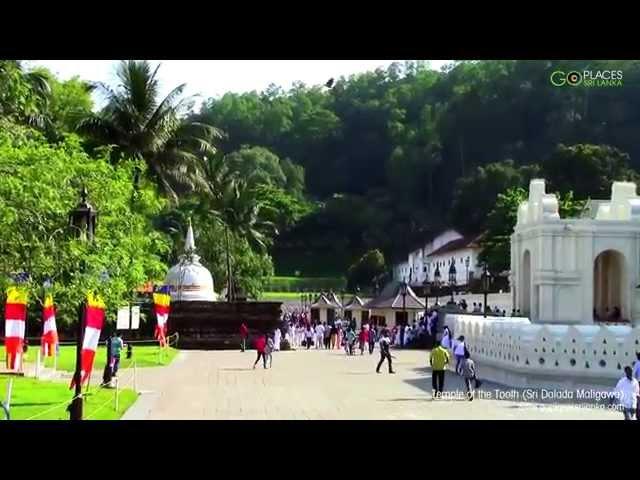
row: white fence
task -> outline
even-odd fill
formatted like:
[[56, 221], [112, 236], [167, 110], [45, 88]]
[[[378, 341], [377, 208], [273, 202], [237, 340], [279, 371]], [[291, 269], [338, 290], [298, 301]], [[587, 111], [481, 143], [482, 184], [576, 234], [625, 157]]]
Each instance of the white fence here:
[[453, 331], [455, 336], [464, 335], [471, 354], [479, 363], [509, 370], [519, 371], [524, 373], [571, 377], [618, 378], [623, 374], [623, 370], [626, 365], [632, 365], [636, 358], [636, 352], [640, 351], [640, 329], [629, 326], [611, 325], [567, 325], [533, 324], [526, 318], [490, 317], [450, 314], [445, 322]]

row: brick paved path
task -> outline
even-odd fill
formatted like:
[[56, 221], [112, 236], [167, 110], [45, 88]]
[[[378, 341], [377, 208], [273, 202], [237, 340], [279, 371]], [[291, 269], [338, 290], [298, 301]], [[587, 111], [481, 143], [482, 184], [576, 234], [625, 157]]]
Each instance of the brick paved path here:
[[[138, 389], [143, 392], [138, 401], [122, 419], [621, 419], [622, 415], [612, 411], [494, 399], [496, 386], [486, 382], [482, 388], [488, 398], [469, 402], [463, 399], [431, 400], [431, 374], [428, 368], [428, 353], [416, 351], [394, 351], [396, 375], [374, 373], [379, 354], [348, 357], [341, 351], [303, 351], [275, 352], [272, 369], [251, 369], [255, 356], [255, 351], [184, 351], [167, 367], [138, 370]], [[447, 373], [445, 391], [463, 390], [462, 381], [452, 373]]]

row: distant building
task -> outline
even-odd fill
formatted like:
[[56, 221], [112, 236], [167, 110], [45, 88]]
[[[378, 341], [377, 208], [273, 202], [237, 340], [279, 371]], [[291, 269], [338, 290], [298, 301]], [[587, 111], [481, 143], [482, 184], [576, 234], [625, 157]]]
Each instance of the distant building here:
[[[433, 281], [436, 267], [439, 266], [442, 281], [448, 281], [448, 273], [452, 258], [455, 258], [457, 285], [467, 284], [468, 279], [478, 275], [478, 255], [480, 251], [477, 235], [464, 236], [454, 229], [448, 229], [434, 236], [421, 247], [410, 252], [405, 262], [399, 263], [394, 266], [394, 280], [399, 281], [405, 280], [413, 286], [421, 285], [425, 279]], [[466, 262], [467, 257], [469, 261], [468, 276]]]
[[477, 235], [471, 235], [451, 241], [429, 254], [427, 258], [425, 267], [428, 280], [433, 281], [436, 268], [439, 265], [441, 281], [449, 282], [449, 270], [452, 263], [455, 265], [457, 285], [465, 285], [469, 283], [479, 274], [478, 267], [478, 257], [480, 252], [480, 248]]

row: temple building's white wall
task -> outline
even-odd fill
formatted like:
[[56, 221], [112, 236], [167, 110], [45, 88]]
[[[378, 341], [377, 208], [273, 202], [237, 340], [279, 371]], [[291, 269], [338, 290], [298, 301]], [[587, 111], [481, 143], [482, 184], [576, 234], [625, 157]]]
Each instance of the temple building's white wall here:
[[594, 324], [594, 310], [602, 320], [618, 306], [623, 320], [629, 320], [633, 325], [640, 316], [640, 289], [636, 288], [640, 282], [640, 201], [635, 194], [635, 185], [623, 182], [613, 183], [611, 202], [600, 205], [596, 219], [561, 219], [558, 214], [558, 206], [556, 196], [545, 194], [544, 180], [534, 180], [531, 184], [528, 202], [522, 204], [518, 213], [518, 222], [511, 238], [511, 285], [513, 305], [535, 323]]

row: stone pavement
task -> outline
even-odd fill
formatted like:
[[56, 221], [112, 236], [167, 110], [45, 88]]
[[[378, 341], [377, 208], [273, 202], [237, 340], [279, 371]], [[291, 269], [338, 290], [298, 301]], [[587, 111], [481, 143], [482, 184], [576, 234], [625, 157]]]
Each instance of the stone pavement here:
[[[237, 351], [183, 351], [169, 367], [138, 369], [138, 389], [143, 393], [122, 419], [397, 419], [622, 419], [621, 413], [606, 410], [520, 401], [521, 395], [516, 399], [496, 400], [498, 392], [512, 399], [514, 390], [487, 383], [482, 385], [483, 398], [471, 402], [461, 399], [431, 400], [431, 374], [428, 366], [428, 353], [421, 351], [394, 351], [396, 375], [389, 375], [383, 367], [383, 374], [374, 373], [379, 354], [349, 357], [342, 351], [328, 351], [320, 350], [275, 352], [272, 369], [252, 368], [256, 352], [252, 350], [244, 353]], [[462, 380], [452, 373], [447, 373], [445, 391], [463, 391]]]

